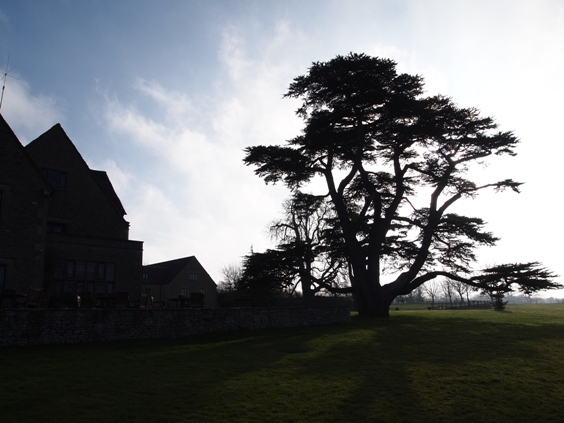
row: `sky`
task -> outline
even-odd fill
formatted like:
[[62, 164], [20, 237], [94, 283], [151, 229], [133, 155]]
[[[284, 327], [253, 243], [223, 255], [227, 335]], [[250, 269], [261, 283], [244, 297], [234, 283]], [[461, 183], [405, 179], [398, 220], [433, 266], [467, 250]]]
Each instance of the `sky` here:
[[[513, 130], [521, 141], [517, 157], [492, 160], [488, 167], [475, 169], [476, 178], [490, 181], [509, 178], [524, 182], [521, 193], [487, 193], [457, 205], [457, 210], [486, 220], [488, 229], [501, 239], [495, 247], [480, 250], [477, 266], [537, 260], [553, 271], [564, 276], [561, 173], [564, 144], [562, 125], [564, 86], [564, 0], [299, 0], [200, 0], [77, 0], [3, 0], [0, 4], [0, 70], [7, 73], [1, 112], [24, 146], [59, 122], [91, 168], [107, 172], [124, 206], [130, 226], [130, 239], [144, 241], [144, 265], [194, 254], [217, 283], [223, 279], [222, 268], [237, 263], [252, 250], [261, 251], [274, 245], [267, 235], [268, 223], [281, 216], [281, 204], [290, 194], [284, 186], [267, 185], [242, 163], [245, 146], [279, 144], [299, 134], [303, 124], [295, 114], [299, 102], [282, 98], [293, 78], [306, 74], [310, 64], [353, 52], [394, 59], [399, 71], [424, 76], [427, 93], [450, 96], [460, 107], [477, 107], [484, 116], [493, 116], [502, 130]], [[564, 290], [548, 292], [549, 296], [564, 297]]]

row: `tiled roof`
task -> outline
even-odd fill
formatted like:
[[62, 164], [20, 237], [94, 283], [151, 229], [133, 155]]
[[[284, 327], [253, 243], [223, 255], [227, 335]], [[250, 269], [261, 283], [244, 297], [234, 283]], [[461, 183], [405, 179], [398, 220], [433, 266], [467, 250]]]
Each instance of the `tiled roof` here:
[[151, 265], [143, 266], [143, 271], [148, 273], [149, 281], [150, 284], [165, 285], [171, 283], [180, 272], [193, 260], [195, 260], [195, 256], [191, 256], [178, 259], [157, 263]]

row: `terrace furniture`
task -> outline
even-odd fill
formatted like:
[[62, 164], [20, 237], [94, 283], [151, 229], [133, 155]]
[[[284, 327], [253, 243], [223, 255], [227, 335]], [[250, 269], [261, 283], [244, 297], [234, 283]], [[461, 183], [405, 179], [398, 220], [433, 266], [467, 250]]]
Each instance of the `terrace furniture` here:
[[15, 308], [19, 305], [19, 301], [26, 298], [26, 295], [18, 293], [16, 289], [6, 288], [0, 294], [0, 308]]
[[129, 302], [129, 306], [132, 307], [136, 307], [142, 309], [147, 308], [148, 306], [149, 297], [148, 294], [141, 293], [139, 299], [140, 300], [130, 300]]
[[95, 299], [96, 305], [100, 307], [100, 308], [104, 308], [106, 309], [115, 307], [115, 293], [111, 293], [109, 294], [101, 295], [97, 295]]
[[168, 306], [168, 302], [166, 301], [154, 301], [154, 299], [155, 298], [151, 297], [151, 307], [154, 308], [165, 308]]
[[174, 298], [170, 298], [168, 301], [169, 306], [172, 308], [185, 308], [187, 307], [190, 299], [183, 295], [179, 295], [178, 297]]
[[138, 307], [141, 308], [147, 308], [148, 306], [149, 298], [148, 294], [141, 293], [140, 296]]
[[25, 307], [28, 308], [40, 308], [40, 307], [42, 303], [42, 289], [36, 288], [30, 288], [32, 287], [28, 288], [25, 304]]

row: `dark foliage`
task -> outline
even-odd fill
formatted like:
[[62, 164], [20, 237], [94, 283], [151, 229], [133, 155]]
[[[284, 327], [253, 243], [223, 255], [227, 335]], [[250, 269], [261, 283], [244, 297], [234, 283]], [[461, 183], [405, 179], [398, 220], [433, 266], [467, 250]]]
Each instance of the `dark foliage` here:
[[294, 276], [293, 267], [294, 269], [293, 257], [280, 250], [270, 250], [260, 253], [253, 252], [245, 257], [243, 261], [243, 273], [238, 288], [238, 290], [253, 297], [263, 299], [269, 297], [275, 297], [286, 290], [293, 285]]
[[270, 234], [278, 243], [276, 247], [263, 253], [252, 252], [244, 261], [241, 288], [254, 292], [263, 291], [263, 296], [268, 290], [272, 294], [286, 291], [292, 293], [300, 285], [305, 304], [311, 302], [315, 294], [321, 292], [341, 292], [342, 290], [336, 283], [339, 277], [346, 269], [346, 262], [338, 229], [335, 225], [335, 216], [325, 198], [296, 191], [291, 198], [284, 203], [284, 217], [271, 223]]
[[505, 294], [517, 290], [525, 295], [529, 295], [540, 290], [560, 288], [562, 286], [552, 281], [557, 275], [543, 267], [537, 262], [505, 264], [488, 268], [482, 270], [481, 274], [472, 278], [475, 287], [480, 289], [482, 293], [490, 296], [494, 309], [500, 311], [504, 310], [507, 301], [504, 301]]

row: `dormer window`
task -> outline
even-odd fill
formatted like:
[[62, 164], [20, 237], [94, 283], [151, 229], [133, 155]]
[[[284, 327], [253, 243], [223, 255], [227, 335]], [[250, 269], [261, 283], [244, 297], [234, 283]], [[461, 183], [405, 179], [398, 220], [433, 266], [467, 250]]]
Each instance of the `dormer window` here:
[[44, 168], [41, 169], [42, 174], [49, 182], [53, 187], [58, 188], [66, 188], [67, 184], [67, 172]]

